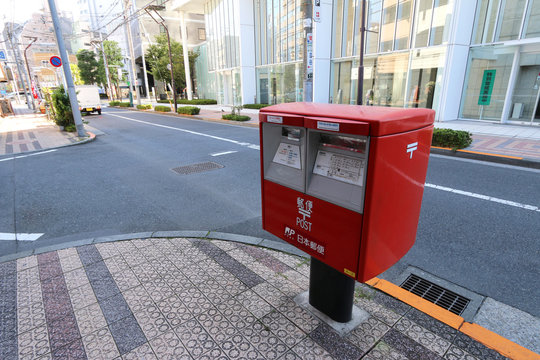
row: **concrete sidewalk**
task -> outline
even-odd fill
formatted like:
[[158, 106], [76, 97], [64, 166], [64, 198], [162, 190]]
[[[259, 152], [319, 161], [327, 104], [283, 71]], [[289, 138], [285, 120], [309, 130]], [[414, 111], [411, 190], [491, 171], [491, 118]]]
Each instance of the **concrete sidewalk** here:
[[341, 336], [318, 315], [298, 304], [298, 296], [307, 290], [309, 282], [309, 259], [244, 243], [208, 239], [200, 238], [142, 238], [120, 241], [93, 240], [87, 245], [52, 251], [0, 263], [0, 359], [20, 359], [349, 359], [468, 359], [540, 359], [539, 355], [501, 338], [488, 347], [473, 339], [480, 332], [448, 321], [449, 325], [434, 319], [413, 307], [367, 285], [358, 284], [355, 295], [359, 324], [351, 331]]
[[0, 155], [17, 154], [67, 146], [88, 141], [92, 139], [92, 134], [88, 137], [82, 138], [78, 137], [76, 132], [71, 133], [59, 130], [58, 126], [47, 119], [46, 115], [41, 114], [37, 114], [23, 105], [12, 104], [16, 115], [0, 118]]

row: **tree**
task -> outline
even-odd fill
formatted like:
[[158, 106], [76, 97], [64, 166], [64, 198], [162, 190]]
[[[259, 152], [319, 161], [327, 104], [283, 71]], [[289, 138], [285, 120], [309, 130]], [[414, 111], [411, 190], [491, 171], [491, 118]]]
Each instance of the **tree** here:
[[87, 84], [94, 84], [98, 83], [99, 77], [99, 65], [94, 52], [85, 49], [81, 49], [76, 55], [80, 72], [80, 76], [82, 81]]
[[[110, 79], [111, 83], [115, 85], [118, 90], [119, 82], [123, 79], [118, 77], [118, 73], [116, 69], [123, 66], [123, 58], [121, 50], [116, 41], [103, 40], [103, 46], [107, 60], [109, 68]], [[103, 79], [103, 84], [107, 84], [105, 69], [102, 52], [100, 49], [99, 56], [99, 64], [98, 66], [100, 75]]]
[[[166, 34], [162, 34], [156, 37], [156, 44], [151, 45], [146, 52], [146, 58], [150, 68], [149, 72], [153, 75], [155, 79], [169, 83], [171, 82], [170, 72], [167, 66], [170, 64], [168, 53], [168, 44]], [[183, 54], [183, 49], [181, 44], [171, 39], [171, 51], [173, 62], [173, 70], [176, 89], [184, 89], [186, 86], [184, 63]], [[198, 54], [190, 51], [189, 54], [189, 61], [190, 73], [193, 74], [194, 64]]]
[[72, 73], [73, 79], [75, 85], [84, 85], [84, 83], [81, 78], [80, 70], [77, 64], [71, 63], [70, 64], [70, 68]]

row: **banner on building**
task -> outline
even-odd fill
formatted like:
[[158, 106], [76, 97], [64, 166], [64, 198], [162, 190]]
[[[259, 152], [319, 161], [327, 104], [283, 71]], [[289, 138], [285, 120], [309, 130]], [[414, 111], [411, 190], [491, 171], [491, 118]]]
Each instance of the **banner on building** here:
[[480, 89], [480, 93], [478, 103], [478, 105], [482, 105], [485, 106], [490, 105], [491, 96], [493, 88], [493, 85], [495, 80], [496, 70], [484, 70], [483, 78], [482, 83]]

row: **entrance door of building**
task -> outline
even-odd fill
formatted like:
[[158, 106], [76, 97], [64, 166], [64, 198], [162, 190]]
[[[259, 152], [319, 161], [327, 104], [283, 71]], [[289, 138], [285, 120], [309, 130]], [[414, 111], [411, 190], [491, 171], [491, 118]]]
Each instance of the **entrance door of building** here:
[[534, 123], [540, 123], [540, 108], [539, 104], [540, 90], [540, 65], [523, 65], [519, 67], [519, 72], [513, 94], [512, 99], [512, 107], [509, 116], [509, 121], [516, 121]]

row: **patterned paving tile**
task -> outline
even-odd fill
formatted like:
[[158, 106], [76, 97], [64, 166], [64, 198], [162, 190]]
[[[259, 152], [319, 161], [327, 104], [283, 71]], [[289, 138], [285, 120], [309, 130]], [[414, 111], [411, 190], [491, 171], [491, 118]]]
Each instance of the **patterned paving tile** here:
[[17, 354], [18, 350], [18, 346], [17, 342], [10, 340], [6, 340], [8, 341], [0, 342], [0, 359], [7, 360], [18, 360], [18, 356]]
[[390, 327], [375, 318], [376, 317], [371, 316], [365, 321], [347, 335], [346, 339], [353, 344], [358, 347], [361, 351], [366, 352], [372, 348], [374, 344], [378, 342], [390, 328]]
[[19, 334], [21, 334], [40, 326], [44, 325], [46, 323], [45, 312], [44, 307], [42, 302], [36, 302], [28, 305], [26, 304], [18, 306], [17, 311], [17, 319], [18, 325], [17, 330]]
[[[303, 338], [297, 345], [292, 348], [295, 354], [301, 354], [301, 357], [297, 358], [308, 360], [331, 360], [334, 358], [327, 351], [311, 339], [309, 338]], [[283, 357], [286, 359], [292, 358], [296, 359], [296, 357]]]
[[137, 321], [147, 339], [150, 340], [165, 333], [171, 328], [169, 324], [163, 315], [162, 315], [156, 307], [154, 311], [136, 312], [134, 314]]
[[403, 354], [395, 350], [387, 344], [383, 342], [378, 342], [373, 348], [363, 359], [366, 360], [411, 360]]
[[96, 297], [98, 301], [102, 301], [114, 295], [119, 293], [120, 291], [109, 272], [104, 262], [100, 261], [90, 265], [86, 267], [86, 273], [93, 289]]
[[478, 358], [476, 358], [467, 352], [453, 345], [448, 349], [448, 350], [444, 356], [444, 359], [451, 360], [475, 360]]
[[192, 359], [187, 350], [174, 332], [171, 330], [155, 338], [150, 341], [150, 345], [152, 348], [158, 359], [184, 360], [190, 360]]
[[72, 307], [75, 311], [88, 306], [92, 304], [98, 302], [95, 296], [91, 285], [89, 283], [68, 291], [71, 299]]
[[309, 287], [309, 277], [304, 276], [303, 274], [295, 270], [291, 269], [283, 273], [283, 276], [290, 281], [303, 290], [307, 290]]
[[175, 295], [157, 302], [157, 306], [171, 327], [174, 328], [178, 327], [181, 324], [193, 318], [193, 316], [184, 303]]
[[266, 282], [251, 288], [255, 292], [267, 302], [273, 306], [278, 307], [284, 303], [288, 302], [291, 299], [285, 295], [269, 283]]
[[305, 333], [297, 327], [289, 320], [280, 313], [276, 311], [273, 311], [261, 319], [261, 322], [275, 335], [280, 339], [289, 347], [293, 347], [303, 339], [306, 337], [306, 333]]
[[158, 359], [149, 344], [148, 345], [147, 343], [140, 346], [126, 354], [121, 358], [124, 360], [158, 360]]
[[154, 301], [159, 301], [171, 296], [174, 295], [173, 290], [168, 286], [166, 282], [160, 279], [158, 279], [151, 282], [142, 283], [147, 291]]
[[393, 326], [402, 316], [387, 308], [371, 300], [364, 298], [355, 298], [355, 304], [366, 311], [372, 315], [376, 317], [388, 325]]
[[90, 284], [84, 268], [78, 268], [80, 269], [75, 269], [75, 270], [64, 273], [64, 277], [68, 290], [76, 289], [77, 288], [85, 285], [89, 285]]
[[260, 321], [256, 320], [239, 331], [259, 352], [266, 359], [276, 359], [286, 353], [288, 349], [287, 345], [269, 330]]
[[468, 336], [460, 332], [456, 337], [453, 344], [458, 347], [464, 350], [474, 356], [478, 357], [479, 359], [494, 360], [507, 359], [495, 351], [495, 350], [488, 348], [482, 344], [474, 340]]
[[182, 324], [177, 328], [175, 329], [175, 333], [182, 342], [184, 346], [195, 359], [218, 347], [217, 343], [213, 339], [208, 333], [195, 319], [191, 319], [191, 320]]
[[357, 360], [363, 353], [361, 350], [345, 339], [341, 338], [328, 324], [322, 324], [309, 334], [310, 338], [323, 348], [335, 358], [346, 360]]
[[272, 311], [273, 307], [264, 300], [258, 294], [251, 290], [247, 290], [236, 297], [237, 300], [257, 318], [259, 319], [265, 316]]
[[316, 329], [321, 323], [317, 318], [301, 307], [296, 304], [293, 300], [288, 300], [276, 308], [280, 312], [297, 326], [305, 332], [309, 333]]
[[89, 359], [103, 360], [108, 359], [112, 359], [116, 358], [121, 355], [118, 350], [111, 334], [108, 327], [104, 327], [83, 337], [82, 341], [84, 345], [85, 351]]
[[95, 245], [99, 252], [102, 258], [106, 260], [112, 257], [118, 256], [121, 254], [120, 253], [115, 243], [110, 242], [112, 243], [103, 243], [97, 244]]
[[227, 251], [228, 254], [236, 259], [240, 262], [245, 265], [252, 263], [256, 261], [256, 259], [248, 253], [239, 248], [235, 248], [237, 249]]
[[160, 279], [161, 278], [158, 272], [147, 262], [143, 262], [143, 263], [137, 265], [133, 267], [132, 268], [133, 272], [141, 283], [146, 283], [155, 281]]
[[34, 255], [28, 257], [22, 258], [17, 260], [17, 272], [21, 272], [22, 271], [30, 268], [35, 267], [39, 264], [37, 262], [37, 257]]
[[39, 357], [47, 354], [51, 352], [49, 341], [47, 326], [45, 324], [41, 326], [21, 334], [19, 334], [18, 339], [18, 355], [20, 360], [27, 359], [35, 359]]
[[135, 318], [131, 315], [110, 325], [109, 328], [121, 355], [127, 354], [128, 353], [147, 342], [145, 336]]
[[81, 246], [77, 248], [77, 251], [81, 261], [84, 265], [84, 266], [88, 266], [94, 263], [102, 261], [103, 259], [100, 254], [96, 247], [93, 245], [84, 245], [86, 246]]
[[425, 347], [441, 356], [443, 356], [450, 347], [451, 343], [445, 340], [420, 326], [409, 320], [403, 317], [394, 327], [395, 329], [411, 338]]
[[77, 269], [82, 268], [82, 263], [78, 255], [73, 255], [75, 256], [63, 257], [59, 257], [62, 269], [64, 273]]
[[66, 249], [62, 249], [57, 251], [58, 255], [60, 259], [67, 257], [76, 256], [78, 255], [77, 249], [75, 248], [70, 248]]
[[86, 360], [87, 358], [82, 341], [81, 339], [78, 339], [73, 342], [59, 349], [53, 350], [52, 355], [52, 359], [65, 360], [65, 359], [76, 360]]
[[398, 352], [404, 355], [408, 358], [412, 358], [420, 360], [440, 360], [443, 358], [431, 351], [426, 348], [398, 331], [394, 329], [390, 329], [384, 336], [382, 339], [383, 342], [387, 344]]
[[75, 315], [80, 332], [83, 337], [92, 333], [108, 325], [98, 303], [94, 303], [87, 307], [75, 311]]
[[256, 319], [240, 302], [233, 298], [231, 298], [221, 303], [216, 306], [219, 312], [237, 329], [242, 329], [252, 324]]
[[197, 315], [206, 311], [214, 306], [203, 294], [201, 291], [196, 288], [189, 288], [177, 293], [178, 296], [184, 304], [193, 315]]
[[152, 245], [152, 240], [150, 239], [135, 239], [137, 240], [132, 240], [131, 243], [132, 244], [138, 249], [142, 249]]
[[107, 324], [111, 324], [129, 316], [133, 314], [132, 313], [127, 303], [121, 294], [117, 294], [104, 300], [99, 302], [100, 307]]
[[410, 320], [428, 330], [442, 338], [450, 342], [453, 342], [458, 333], [458, 331], [443, 323], [423, 313], [416, 309], [412, 309], [404, 315], [405, 317]]
[[287, 279], [281, 274], [277, 274], [273, 277], [266, 280], [276, 288], [280, 290], [279, 291], [288, 296], [293, 297], [304, 291], [299, 287]]

